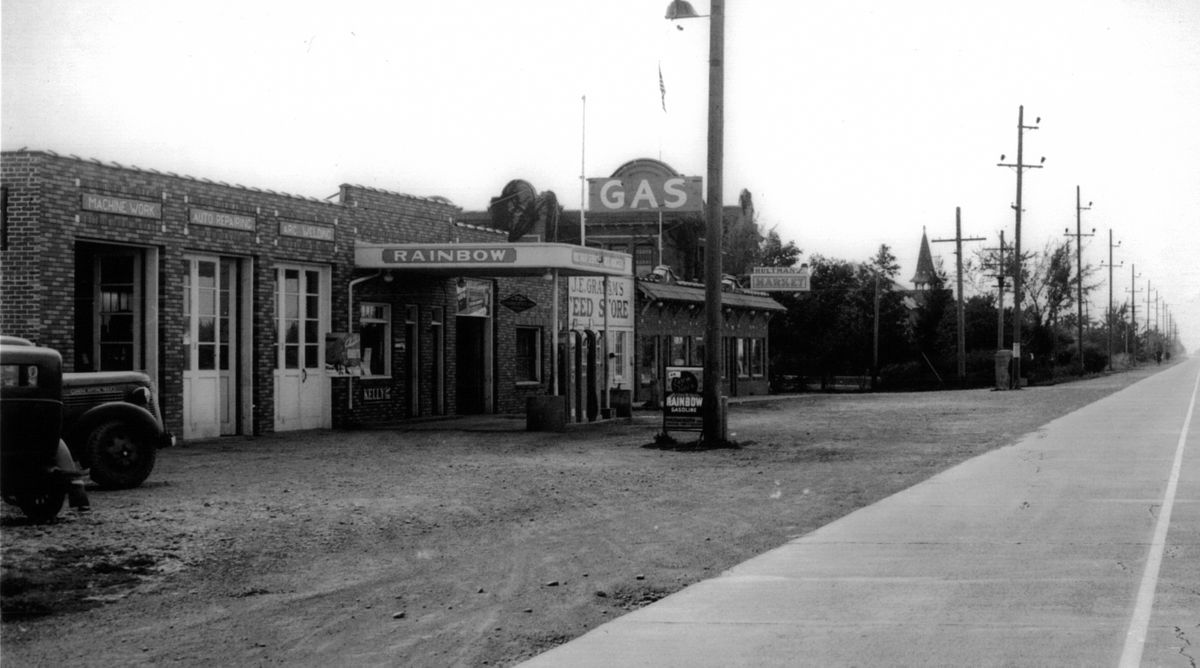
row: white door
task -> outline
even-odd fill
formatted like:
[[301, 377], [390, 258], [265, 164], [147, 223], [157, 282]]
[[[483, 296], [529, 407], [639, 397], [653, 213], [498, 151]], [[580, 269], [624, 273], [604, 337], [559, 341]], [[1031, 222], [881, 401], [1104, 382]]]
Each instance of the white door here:
[[284, 265], [277, 268], [275, 281], [276, 331], [274, 384], [275, 388], [275, 431], [303, 429], [331, 427], [330, 382], [325, 372], [324, 333], [329, 330], [330, 306], [330, 273], [327, 267]]
[[238, 264], [235, 259], [197, 256], [185, 258], [184, 306], [187, 322], [184, 340], [188, 360], [183, 375], [184, 439], [208, 438], [236, 433], [236, 396], [234, 371], [237, 367], [236, 355]]

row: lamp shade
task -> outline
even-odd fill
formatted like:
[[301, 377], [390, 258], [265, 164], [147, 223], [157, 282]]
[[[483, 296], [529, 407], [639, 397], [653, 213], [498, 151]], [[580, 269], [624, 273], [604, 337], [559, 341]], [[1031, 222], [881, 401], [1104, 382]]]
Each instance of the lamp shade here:
[[696, 18], [700, 16], [695, 10], [690, 3], [685, 0], [673, 0], [667, 7], [665, 18], [669, 20]]

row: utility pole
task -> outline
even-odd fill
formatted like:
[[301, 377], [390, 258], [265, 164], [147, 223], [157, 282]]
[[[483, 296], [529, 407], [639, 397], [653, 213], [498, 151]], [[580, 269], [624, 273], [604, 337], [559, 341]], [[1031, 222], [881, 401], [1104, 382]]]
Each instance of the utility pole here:
[[1161, 334], [1161, 330], [1159, 325], [1160, 307], [1160, 295], [1158, 289], [1155, 292], [1155, 333], [1156, 349], [1160, 351], [1162, 347]]
[[1137, 330], [1136, 311], [1137, 299], [1136, 278], [1141, 277], [1136, 272], [1136, 265], [1131, 263], [1131, 286], [1130, 290], [1131, 318], [1132, 346], [1131, 363], [1136, 365], [1137, 357]]
[[[1152, 330], [1150, 328], [1151, 323], [1150, 316], [1150, 279], [1146, 278], [1146, 355], [1154, 356], [1154, 342]], [[1158, 295], [1157, 290], [1154, 294]]]
[[1006, 276], [1005, 271], [1004, 254], [1006, 250], [1004, 232], [1002, 229], [999, 233], [1000, 241], [1000, 248], [984, 248], [988, 251], [998, 251], [997, 278], [998, 286], [997, 309], [997, 342], [996, 347], [997, 351], [1004, 349], [1004, 325], [1003, 310], [1005, 283]]
[[[1014, 254], [1016, 269], [1014, 273], [1014, 317], [1013, 321], [1014, 387], [1021, 388], [1021, 317], [1022, 285], [1021, 266], [1022, 262], [1021, 247], [1022, 191], [1024, 169], [1041, 168], [1042, 164], [1028, 165], [1023, 162], [1023, 131], [1039, 129], [1040, 117], [1036, 118], [1033, 126], [1025, 126], [1023, 118], [1023, 104], [1019, 107], [1018, 124], [1017, 163], [1004, 163], [1005, 156], [1001, 155], [1001, 161], [998, 166], [1016, 168], [1016, 176], [1015, 227]], [[1046, 158], [1042, 157], [1040, 163], [1044, 163]]]
[[1083, 324], [1084, 320], [1083, 313], [1082, 282], [1083, 278], [1081, 254], [1081, 238], [1094, 236], [1094, 227], [1091, 234], [1081, 234], [1081, 211], [1090, 210], [1092, 202], [1088, 202], [1088, 206], [1082, 206], [1080, 198], [1080, 188], [1077, 184], [1076, 191], [1076, 215], [1077, 229], [1073, 235], [1068, 229], [1065, 233], [1066, 236], [1074, 236], [1076, 240], [1077, 270], [1077, 351], [1080, 372], [1082, 376], [1087, 370], [1084, 361], [1083, 338]]
[[[705, 352], [703, 362], [702, 440], [713, 445], [727, 442], [724, 412], [720, 395], [721, 361], [724, 354], [722, 300], [723, 172], [724, 122], [725, 0], [711, 0], [710, 11], [707, 142], [707, 197], [705, 209], [704, 274], [705, 300]], [[665, 18], [672, 20], [699, 17], [689, 3], [676, 0], [669, 4]]]
[[879, 343], [879, 333], [880, 329], [879, 325], [880, 313], [880, 282], [877, 268], [874, 273], [874, 303], [873, 308], [874, 312], [873, 327], [873, 344], [871, 378], [871, 387], [873, 391], [876, 386], [876, 380], [879, 375], [879, 365], [878, 361]]
[[1110, 227], [1108, 247], [1109, 254], [1107, 266], [1109, 273], [1108, 288], [1109, 286], [1109, 298], [1108, 311], [1106, 319], [1108, 362], [1108, 370], [1113, 372], [1113, 330], [1115, 323], [1115, 314], [1113, 298], [1113, 270], [1114, 266], [1123, 266], [1123, 260], [1120, 265], [1113, 265], [1113, 247], [1120, 247], [1121, 242], [1113, 243], [1113, 231]]
[[1146, 350], [1149, 355], [1153, 356], [1153, 346], [1151, 330], [1150, 303], [1151, 284], [1149, 280], [1147, 280], [1146, 297], [1146, 316], [1147, 338], [1147, 343]]
[[960, 386], [965, 384], [966, 374], [965, 331], [963, 289], [963, 270], [962, 241], [986, 241], [984, 237], [963, 238], [961, 228], [961, 207], [956, 207], [956, 236], [952, 239], [932, 239], [934, 243], [953, 241], [956, 245], [957, 291], [957, 373]]

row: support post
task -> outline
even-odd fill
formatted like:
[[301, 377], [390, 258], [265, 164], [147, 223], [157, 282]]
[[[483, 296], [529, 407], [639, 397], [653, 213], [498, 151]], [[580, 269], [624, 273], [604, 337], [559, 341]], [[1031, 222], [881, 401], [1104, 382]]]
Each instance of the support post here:
[[723, 0], [713, 0], [710, 9], [710, 25], [707, 160], [707, 182], [705, 264], [706, 326], [703, 388], [704, 392], [703, 440], [712, 443], [722, 443], [727, 440], [721, 428], [724, 423], [721, 413], [720, 393], [723, 321], [722, 302], [723, 181], [724, 5]]

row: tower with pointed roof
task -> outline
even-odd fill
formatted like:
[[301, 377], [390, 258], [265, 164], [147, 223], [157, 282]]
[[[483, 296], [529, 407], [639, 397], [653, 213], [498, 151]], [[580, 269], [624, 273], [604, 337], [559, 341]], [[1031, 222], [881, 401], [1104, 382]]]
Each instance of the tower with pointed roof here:
[[925, 291], [940, 287], [941, 280], [937, 273], [934, 265], [927, 235], [923, 226], [922, 236], [916, 270], [911, 280], [916, 291]]

